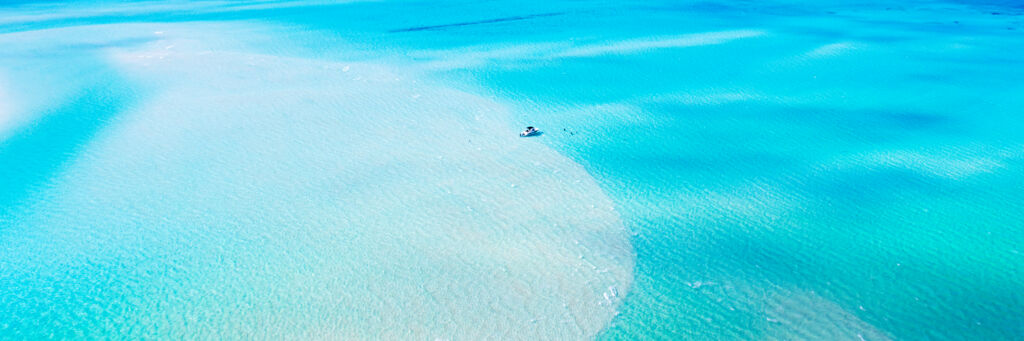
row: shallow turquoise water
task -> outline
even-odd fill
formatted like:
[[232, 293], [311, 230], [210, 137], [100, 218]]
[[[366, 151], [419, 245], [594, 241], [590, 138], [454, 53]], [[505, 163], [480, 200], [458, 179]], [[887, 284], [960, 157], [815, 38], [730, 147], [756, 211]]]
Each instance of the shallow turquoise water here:
[[[1016, 339], [1024, 333], [1023, 193], [1024, 183], [1024, 39], [1020, 5], [941, 2], [804, 4], [793, 2], [444, 2], [260, 3], [251, 5], [171, 2], [124, 5], [77, 3], [54, 10], [48, 5], [11, 5], [0, 10], [0, 93], [0, 113], [11, 119], [0, 122], [0, 246], [1, 284], [11, 289], [0, 295], [0, 335], [8, 338], [61, 337], [418, 337], [788, 339]], [[500, 137], [529, 123], [546, 131], [529, 141]], [[526, 215], [543, 218], [524, 225], [510, 223]], [[352, 126], [363, 127], [362, 136], [338, 133]]]

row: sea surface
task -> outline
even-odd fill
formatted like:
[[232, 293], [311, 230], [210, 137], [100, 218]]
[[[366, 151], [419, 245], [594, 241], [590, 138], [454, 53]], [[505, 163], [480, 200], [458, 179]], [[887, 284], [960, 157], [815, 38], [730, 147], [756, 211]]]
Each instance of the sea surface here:
[[[1024, 336], [1024, 4], [1017, 1], [524, 1], [156, 1], [6, 1], [0, 5], [0, 339], [379, 339], [1014, 340]], [[527, 139], [516, 134], [530, 124], [544, 133]]]

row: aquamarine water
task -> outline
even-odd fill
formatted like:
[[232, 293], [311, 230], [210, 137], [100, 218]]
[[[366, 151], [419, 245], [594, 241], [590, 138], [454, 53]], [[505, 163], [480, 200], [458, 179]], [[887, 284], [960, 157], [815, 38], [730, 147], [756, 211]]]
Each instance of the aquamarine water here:
[[[0, 339], [252, 339], [865, 339], [1019, 339], [1024, 332], [1024, 54], [1024, 8], [1013, 2], [918, 1], [895, 3], [832, 1], [814, 4], [777, 0], [763, 2], [598, 1], [512, 1], [6, 2], [0, 12]], [[525, 125], [539, 126], [545, 134], [524, 140], [515, 135]]]

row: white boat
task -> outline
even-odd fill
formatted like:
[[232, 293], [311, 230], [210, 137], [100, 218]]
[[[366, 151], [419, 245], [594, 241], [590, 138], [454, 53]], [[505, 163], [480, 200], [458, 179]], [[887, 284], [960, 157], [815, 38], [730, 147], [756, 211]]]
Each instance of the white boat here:
[[520, 134], [521, 137], [526, 137], [536, 135], [540, 133], [540, 131], [535, 128], [531, 126], [529, 126], [522, 132]]

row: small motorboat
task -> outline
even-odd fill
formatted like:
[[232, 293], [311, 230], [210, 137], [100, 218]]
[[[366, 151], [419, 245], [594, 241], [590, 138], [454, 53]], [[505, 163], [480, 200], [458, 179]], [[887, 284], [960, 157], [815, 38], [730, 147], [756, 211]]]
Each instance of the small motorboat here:
[[524, 131], [520, 133], [521, 138], [522, 137], [527, 137], [536, 135], [540, 133], [541, 132], [534, 127], [530, 126], [528, 126]]

